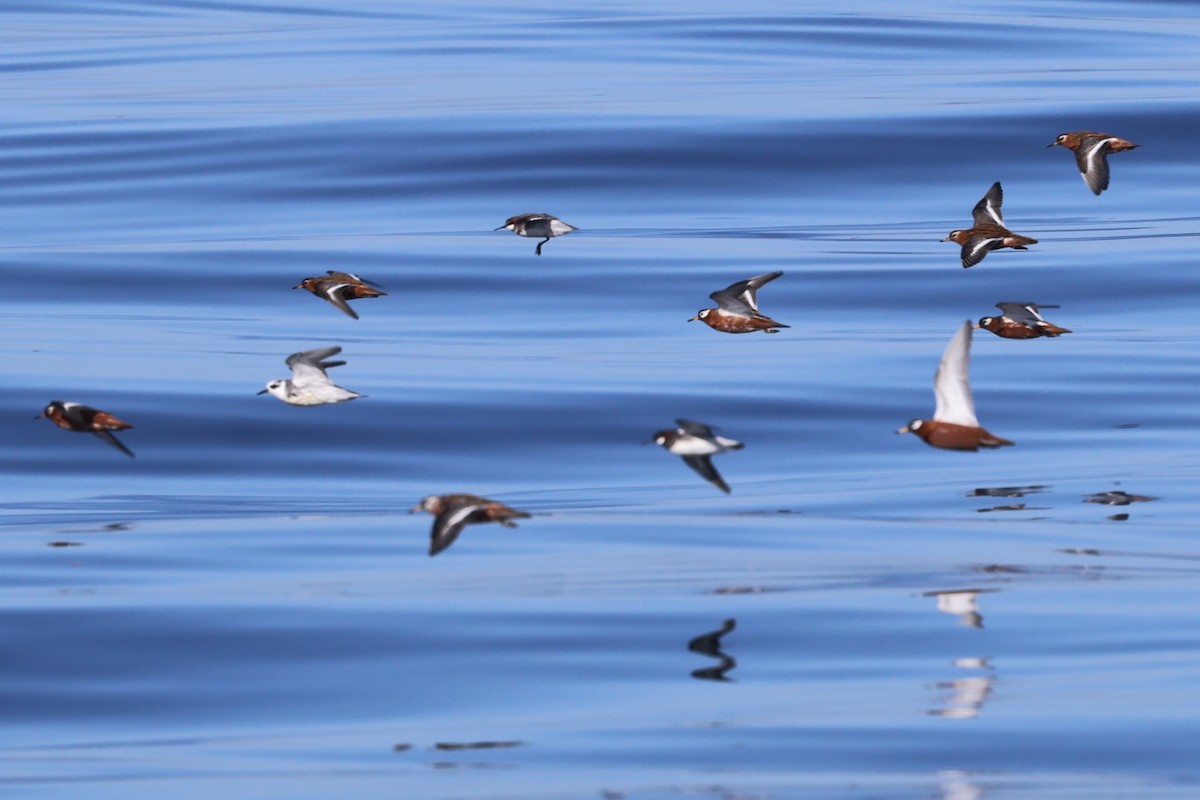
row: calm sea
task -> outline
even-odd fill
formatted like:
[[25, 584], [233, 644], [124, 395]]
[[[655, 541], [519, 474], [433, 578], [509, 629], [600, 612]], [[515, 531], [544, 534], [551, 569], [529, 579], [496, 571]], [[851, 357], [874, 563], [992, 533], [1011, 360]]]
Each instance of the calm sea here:
[[[1200, 231], [1200, 20], [1189, 2], [1016, 2], [997, 8], [948, 2], [488, 2], [65, 0], [9, 3], [0, 11], [0, 259], [6, 387], [0, 398], [0, 795], [24, 798], [719, 798], [1191, 798], [1200, 793], [1200, 274], [1194, 253]], [[1022, 342], [976, 333], [971, 373], [980, 421], [1017, 446], [978, 454], [938, 451], [893, 430], [933, 411], [932, 373], [956, 328], [1002, 301], [1037, 301], [1070, 335]], [[299, 409], [256, 394], [297, 350], [342, 346], [335, 381], [368, 397], [339, 405]], [[471, 525], [446, 553], [427, 556], [431, 517], [407, 512], [423, 495], [477, 492], [533, 513], [516, 528]], [[759, 293], [762, 311], [791, 326], [777, 335], [728, 336], [687, 320], [726, 284], [777, 269], [786, 273]], [[956, 245], [938, 242], [1001, 180], [1008, 226], [1040, 242], [962, 270]], [[714, 460], [733, 492], [725, 496], [648, 439], [679, 417], [702, 421], [746, 445]], [[1056, 134], [1102, 130], [1144, 145], [1111, 158], [1112, 188], [1093, 197]], [[119, 435], [137, 458], [34, 418], [52, 398], [92, 404], [134, 424]], [[358, 322], [293, 285], [329, 269], [358, 273], [389, 293], [357, 304]], [[580, 229], [544, 245], [493, 228], [521, 212], [551, 212]], [[735, 619], [721, 642], [688, 642]]]

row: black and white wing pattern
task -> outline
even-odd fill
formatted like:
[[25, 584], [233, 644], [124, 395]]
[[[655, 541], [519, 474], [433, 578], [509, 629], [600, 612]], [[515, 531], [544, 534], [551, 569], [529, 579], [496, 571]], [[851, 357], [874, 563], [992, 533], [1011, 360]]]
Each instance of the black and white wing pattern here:
[[1001, 208], [1003, 201], [1003, 194], [1001, 184], [997, 181], [990, 188], [976, 205], [972, 212], [973, 219], [976, 226], [990, 224], [1004, 226]]
[[1016, 322], [1036, 328], [1039, 324], [1045, 324], [1045, 320], [1039, 313], [1040, 309], [1047, 308], [1059, 308], [1059, 305], [1041, 305], [1030, 302], [1002, 302], [995, 305], [1002, 311], [1003, 315]]
[[1003, 235], [991, 235], [984, 233], [976, 233], [968, 237], [961, 250], [961, 259], [963, 268], [969, 268], [981, 262], [988, 253], [1001, 247], [1003, 242]]
[[757, 290], [767, 283], [781, 276], [783, 271], [776, 271], [734, 283], [724, 289], [711, 294], [710, 298], [716, 302], [719, 308], [732, 313], [747, 316], [756, 316], [760, 315], [757, 302]]
[[434, 556], [451, 546], [457, 539], [465, 526], [469, 523], [487, 521], [486, 503], [472, 503], [461, 505], [452, 506], [436, 516], [431, 531], [431, 537], [429, 555]]
[[1109, 187], [1110, 173], [1107, 157], [1112, 143], [1116, 141], [1115, 137], [1096, 138], [1087, 136], [1075, 152], [1077, 165], [1081, 173], [1081, 177], [1094, 194], [1099, 195]]

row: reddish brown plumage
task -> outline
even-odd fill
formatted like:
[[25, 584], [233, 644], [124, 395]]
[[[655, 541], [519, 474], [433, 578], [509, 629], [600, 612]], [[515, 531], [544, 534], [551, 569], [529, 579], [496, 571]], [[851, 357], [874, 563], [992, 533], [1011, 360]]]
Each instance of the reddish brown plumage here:
[[48, 419], [62, 429], [77, 432], [92, 432], [131, 429], [132, 425], [121, 420], [110, 413], [92, 408], [81, 404], [52, 401], [39, 416]]
[[1037, 244], [1038, 240], [1014, 233], [1006, 228], [992, 224], [979, 224], [969, 229], [952, 231], [950, 235], [942, 241], [953, 241], [961, 245], [967, 244], [968, 240], [974, 237], [978, 237], [986, 239], [1000, 239], [1000, 243], [991, 249], [999, 249], [1005, 247], [1019, 249], [1027, 245]]
[[132, 425], [121, 420], [109, 413], [101, 411], [97, 411], [94, 415], [91, 421], [91, 427], [95, 430], [117, 430], [132, 429]]
[[354, 274], [330, 270], [326, 276], [305, 278], [293, 289], [306, 289], [316, 296], [329, 302], [348, 316], [358, 320], [358, 314], [348, 306], [348, 300], [386, 296], [386, 293], [367, 284]]
[[1014, 445], [1012, 441], [994, 435], [982, 427], [974, 427], [931, 420], [917, 420], [901, 431], [914, 433], [931, 446], [943, 449], [974, 451], [980, 448], [993, 448], [1001, 446]]
[[115, 437], [112, 431], [129, 429], [134, 426], [121, 420], [110, 413], [102, 411], [74, 402], [55, 400], [49, 403], [37, 418], [46, 418], [62, 429], [73, 432], [89, 432], [132, 458], [133, 453]]
[[1072, 151], [1075, 156], [1077, 166], [1085, 183], [1095, 195], [1099, 195], [1109, 188], [1110, 172], [1107, 158], [1108, 154], [1121, 152], [1139, 147], [1136, 143], [1104, 133], [1089, 131], [1077, 131], [1060, 134], [1048, 147], [1061, 146]]
[[1105, 133], [1089, 131], [1078, 131], [1061, 134], [1051, 146], [1059, 145], [1075, 151], [1088, 139], [1109, 139], [1108, 148], [1109, 152], [1120, 152], [1140, 147], [1140, 145], [1121, 138], [1112, 136]]
[[1048, 322], [1033, 326], [1007, 319], [1003, 317], [988, 317], [980, 320], [979, 327], [987, 330], [1003, 338], [1016, 339], [1030, 339], [1042, 337], [1053, 338], [1072, 331]]
[[453, 544], [467, 524], [494, 522], [506, 527], [517, 527], [512, 519], [529, 518], [529, 513], [517, 510], [497, 501], [471, 494], [457, 493], [426, 496], [409, 513], [423, 510], [435, 515], [431, 536], [429, 554], [435, 556]]
[[713, 329], [724, 332], [736, 334], [763, 331], [769, 333], [776, 333], [775, 329], [790, 327], [760, 314], [755, 316], [731, 314], [727, 313], [720, 309], [704, 309], [694, 318], [703, 322]]
[[942, 242], [951, 241], [961, 245], [961, 263], [964, 268], [968, 268], [980, 262], [990, 251], [1005, 248], [1024, 250], [1027, 245], [1038, 244], [1036, 239], [1016, 234], [1005, 227], [1001, 208], [1003, 201], [1003, 191], [1000, 182], [995, 182], [972, 210], [973, 228], [952, 230]]

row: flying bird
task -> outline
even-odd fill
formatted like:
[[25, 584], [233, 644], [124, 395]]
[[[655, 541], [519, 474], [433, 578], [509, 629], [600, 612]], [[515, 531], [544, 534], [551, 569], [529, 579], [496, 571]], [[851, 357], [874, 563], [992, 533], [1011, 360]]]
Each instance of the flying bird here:
[[1001, 208], [1003, 200], [1003, 193], [1000, 182], [995, 182], [973, 209], [974, 228], [952, 231], [942, 242], [952, 241], [962, 245], [961, 258], [963, 268], [968, 268], [980, 262], [990, 251], [1005, 248], [1011, 248], [1017, 250], [1026, 250], [1028, 245], [1036, 244], [1037, 240], [1014, 233], [1004, 226]]
[[496, 227], [496, 231], [507, 229], [523, 237], [542, 238], [535, 248], [535, 254], [541, 256], [542, 246], [552, 238], [570, 233], [579, 229], [551, 215], [542, 213], [529, 213], [510, 217], [502, 226]]
[[946, 449], [975, 451], [981, 447], [990, 448], [1013, 444], [1013, 442], [994, 435], [981, 427], [976, 417], [973, 399], [969, 383], [969, 358], [973, 327], [969, 319], [957, 332], [945, 350], [935, 375], [934, 384], [936, 406], [933, 418], [929, 420], [914, 419], [895, 433], [914, 433], [931, 446]]
[[429, 556], [435, 556], [452, 545], [467, 524], [494, 522], [506, 527], [518, 527], [510, 520], [531, 517], [529, 513], [517, 510], [497, 501], [470, 494], [459, 493], [427, 496], [408, 512], [427, 511], [435, 516], [431, 532]]
[[735, 334], [752, 332], [761, 330], [767, 333], [778, 333], [778, 329], [790, 327], [761, 314], [758, 309], [757, 289], [782, 275], [780, 270], [734, 283], [724, 289], [711, 293], [710, 298], [717, 302], [718, 308], [701, 310], [688, 322], [699, 320], [716, 330]]
[[659, 431], [654, 434], [651, 441], [663, 447], [669, 452], [682, 458], [687, 465], [723, 492], [730, 493], [730, 488], [712, 464], [711, 456], [731, 450], [738, 450], [744, 447], [743, 443], [718, 435], [708, 425], [684, 419], [676, 419], [678, 428]]
[[1041, 305], [1030, 302], [1000, 302], [995, 305], [1003, 313], [998, 316], [990, 316], [981, 318], [975, 327], [987, 330], [1003, 338], [1018, 339], [1027, 339], [1043, 337], [1056, 337], [1073, 331], [1046, 321], [1040, 314], [1041, 309], [1060, 307], [1056, 305]]
[[359, 319], [359, 315], [349, 306], [347, 301], [355, 299], [386, 296], [385, 292], [369, 285], [356, 275], [349, 273], [330, 270], [325, 277], [310, 277], [303, 280], [292, 289], [305, 289], [318, 297], [327, 301], [353, 319]]
[[1095, 195], [1099, 195], [1108, 188], [1110, 175], [1107, 157], [1109, 153], [1117, 153], [1136, 148], [1140, 146], [1127, 140], [1104, 133], [1088, 131], [1078, 131], [1061, 134], [1046, 147], [1061, 146], [1074, 152], [1078, 168], [1085, 183]]
[[268, 393], [289, 405], [310, 406], [342, 402], [365, 396], [336, 385], [327, 377], [326, 370], [343, 365], [346, 361], [328, 361], [324, 360], [341, 353], [342, 347], [328, 347], [295, 353], [287, 358], [286, 363], [293, 373], [291, 379], [275, 379], [267, 383], [266, 387], [256, 394], [262, 395]]
[[134, 458], [134, 453], [116, 438], [112, 431], [129, 429], [134, 427], [109, 413], [76, 402], [52, 400], [35, 419], [46, 418], [62, 429], [74, 432], [89, 432], [129, 456]]

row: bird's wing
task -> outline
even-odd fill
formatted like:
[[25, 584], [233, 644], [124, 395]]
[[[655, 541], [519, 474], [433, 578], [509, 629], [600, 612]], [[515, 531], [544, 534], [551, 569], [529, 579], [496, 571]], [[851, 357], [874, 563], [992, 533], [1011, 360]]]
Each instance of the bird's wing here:
[[969, 319], [954, 336], [944, 352], [935, 376], [934, 387], [936, 406], [933, 420], [973, 427], [978, 427], [969, 380], [969, 358], [973, 327]]
[[342, 347], [329, 347], [295, 353], [288, 357], [286, 364], [292, 371], [293, 375], [292, 380], [293, 384], [302, 385], [329, 382], [325, 370], [334, 367], [344, 365], [345, 361], [333, 361], [327, 362], [323, 360], [341, 352]]
[[1107, 158], [1113, 138], [1109, 137], [1090, 142], [1085, 146], [1079, 147], [1076, 151], [1077, 166], [1080, 170], [1082, 178], [1095, 195], [1100, 195], [1109, 185], [1110, 173]]
[[730, 488], [713, 466], [710, 456], [704, 455], [698, 456], [692, 455], [682, 457], [685, 463], [708, 481], [725, 493], [730, 493]]
[[996, 307], [1000, 308], [1004, 315], [1017, 322], [1032, 325], [1045, 322], [1038, 311], [1042, 308], [1055, 308], [1059, 306], [1040, 306], [1036, 303], [1010, 302], [996, 303]]
[[134, 453], [122, 443], [108, 430], [93, 430], [93, 434], [130, 457], [134, 457]]
[[1002, 242], [1003, 237], [976, 234], [968, 238], [961, 248], [961, 259], [963, 268], [968, 268], [982, 261], [985, 256]]
[[1001, 209], [1003, 198], [1002, 188], [1000, 182], [995, 182], [971, 211], [976, 227], [982, 223], [992, 223], [1002, 226], [1004, 225]]
[[734, 313], [746, 315], [759, 315], [756, 292], [759, 288], [782, 275], [782, 271], [776, 271], [734, 283], [722, 290], [712, 293], [709, 297], [717, 302], [720, 308]]
[[434, 556], [451, 546], [456, 540], [467, 523], [471, 521], [472, 516], [481, 510], [482, 506], [478, 504], [469, 504], [446, 510], [436, 517], [431, 531], [430, 556]]
[[679, 430], [687, 434], [707, 439], [713, 439], [714, 434], [712, 428], [706, 424], [681, 418], [676, 419]]
[[342, 290], [356, 284], [342, 282], [328, 285], [324, 287], [322, 294], [331, 304], [353, 319], [359, 319], [359, 315], [349, 306], [342, 294]]

